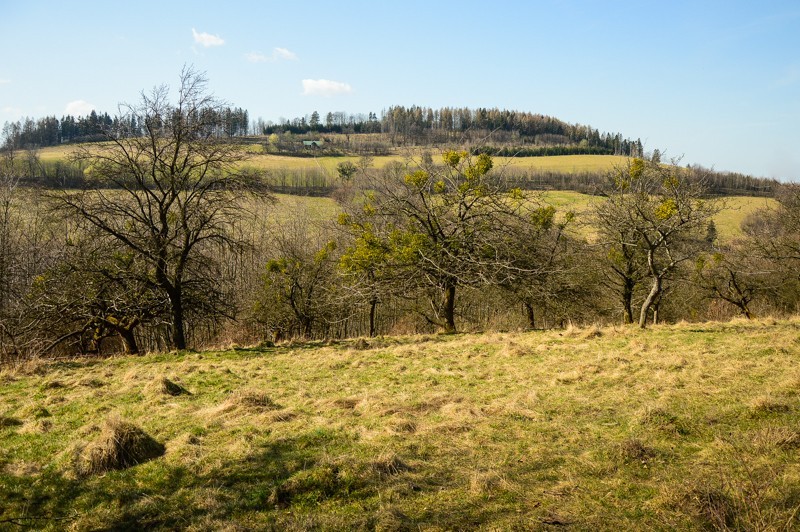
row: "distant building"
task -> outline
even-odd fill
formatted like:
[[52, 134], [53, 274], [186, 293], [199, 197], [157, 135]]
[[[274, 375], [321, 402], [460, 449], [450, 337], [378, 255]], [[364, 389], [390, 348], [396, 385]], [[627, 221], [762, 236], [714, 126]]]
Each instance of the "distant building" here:
[[319, 148], [323, 147], [324, 143], [324, 140], [304, 140], [303, 143], [304, 147], [309, 148]]

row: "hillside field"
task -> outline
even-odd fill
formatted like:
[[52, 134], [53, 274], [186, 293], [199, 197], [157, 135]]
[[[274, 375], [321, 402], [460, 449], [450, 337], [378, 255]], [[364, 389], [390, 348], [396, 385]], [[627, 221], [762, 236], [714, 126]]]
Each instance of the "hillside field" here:
[[[601, 155], [570, 155], [568, 156], [531, 157], [520, 158], [494, 157], [495, 163], [498, 167], [508, 166], [519, 168], [568, 173], [607, 171], [625, 162], [626, 157]], [[275, 170], [282, 169], [297, 170], [304, 169], [308, 170], [321, 169], [332, 176], [336, 176], [336, 167], [339, 163], [347, 161], [357, 163], [360, 157], [294, 157], [264, 154], [260, 145], [250, 146], [253, 157], [244, 164], [257, 168]], [[66, 160], [75, 147], [70, 145], [44, 148], [36, 152], [42, 161], [53, 162]], [[380, 168], [391, 162], [417, 158], [421, 156], [421, 149], [397, 150], [397, 154], [386, 156], [377, 156], [373, 158], [373, 167]], [[438, 149], [432, 149], [431, 153], [435, 155]]]
[[[494, 157], [496, 167], [501, 170], [505, 167], [530, 169], [563, 173], [604, 172], [624, 163], [626, 157], [596, 155], [513, 158]], [[715, 218], [719, 237], [724, 241], [741, 235], [740, 224], [750, 214], [758, 209], [774, 207], [777, 203], [771, 198], [734, 196], [724, 198], [724, 208]], [[331, 157], [307, 158], [257, 154], [245, 164], [262, 169], [301, 171], [321, 170], [332, 177], [336, 175], [336, 166], [343, 161], [358, 162], [358, 157]], [[542, 198], [562, 211], [571, 210], [579, 215], [588, 213], [592, 202], [602, 201], [597, 197], [572, 191], [547, 191], [542, 193]], [[334, 202], [327, 198], [304, 198], [279, 195], [279, 210], [288, 203], [294, 207], [304, 207], [311, 211], [332, 213], [336, 211]], [[38, 154], [43, 161], [65, 160], [73, 147], [61, 146], [41, 149]], [[379, 168], [393, 161], [404, 161], [418, 156], [417, 152], [410, 150], [407, 154], [373, 158], [373, 166]], [[260, 146], [254, 146], [255, 151], [261, 151]]]
[[[368, 340], [223, 349], [216, 351], [32, 363], [0, 373], [0, 528], [62, 530], [187, 529], [364, 530], [527, 530], [564, 528], [580, 530], [798, 529], [800, 520], [800, 320], [663, 325], [647, 330], [609, 327], [526, 333], [500, 332], [472, 335], [389, 337]], [[87, 470], [87, 460], [99, 457], [109, 427], [128, 426], [132, 424], [152, 437], [159, 456], [122, 470]]]

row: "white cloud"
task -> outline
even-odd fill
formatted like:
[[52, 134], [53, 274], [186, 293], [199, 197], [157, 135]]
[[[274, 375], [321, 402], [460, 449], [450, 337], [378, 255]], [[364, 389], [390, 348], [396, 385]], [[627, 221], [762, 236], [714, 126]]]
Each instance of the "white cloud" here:
[[10, 82], [12, 81], [8, 79], [4, 79], [0, 78], [0, 85], [4, 85], [12, 83]]
[[341, 82], [322, 79], [317, 80], [307, 79], [302, 80], [303, 90], [303, 95], [314, 95], [331, 96], [339, 94], [352, 93], [352, 88], [349, 84]]
[[285, 48], [276, 47], [273, 51], [272, 57], [275, 59], [293, 60], [297, 60], [298, 58], [296, 54]]
[[224, 44], [225, 40], [218, 36], [203, 32], [197, 32], [195, 28], [192, 28], [192, 32], [195, 43], [202, 45], [204, 47], [220, 46]]
[[271, 62], [275, 62], [279, 60], [297, 60], [298, 58], [296, 54], [287, 49], [277, 47], [273, 49], [272, 54], [268, 56], [260, 52], [252, 52], [245, 54], [245, 58], [252, 63]]
[[94, 105], [83, 100], [77, 100], [68, 103], [65, 109], [65, 114], [69, 115], [78, 116], [82, 116], [89, 115], [91, 111], [95, 109]]

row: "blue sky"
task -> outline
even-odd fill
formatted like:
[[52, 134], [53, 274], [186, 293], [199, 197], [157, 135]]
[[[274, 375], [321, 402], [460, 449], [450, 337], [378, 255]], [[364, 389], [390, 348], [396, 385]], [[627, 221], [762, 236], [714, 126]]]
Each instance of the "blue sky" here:
[[658, 148], [689, 163], [800, 182], [800, 3], [796, 1], [638, 2], [547, 0], [533, 1], [302, 1], [218, 2], [186, 1], [84, 2], [0, 0], [0, 122], [96, 109], [114, 114], [118, 102], [134, 102], [141, 91], [163, 83], [174, 85], [184, 64], [205, 72], [216, 95], [266, 121], [334, 111], [377, 113], [392, 105], [498, 107], [542, 113], [642, 140], [648, 150]]

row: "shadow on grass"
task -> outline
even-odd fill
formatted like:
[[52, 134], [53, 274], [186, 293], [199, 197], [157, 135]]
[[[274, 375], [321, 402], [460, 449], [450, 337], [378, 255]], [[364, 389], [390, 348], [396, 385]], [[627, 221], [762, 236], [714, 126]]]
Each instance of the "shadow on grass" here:
[[[188, 527], [216, 528], [225, 523], [240, 522], [245, 526], [260, 529], [357, 528], [417, 529], [417, 525], [434, 524], [450, 529], [469, 528], [492, 520], [494, 510], [480, 507], [467, 500], [446, 500], [447, 486], [456, 487], [447, 472], [430, 469], [418, 471], [393, 457], [382, 464], [368, 451], [353, 457], [354, 439], [342, 431], [315, 429], [295, 437], [253, 444], [253, 451], [240, 460], [227, 460], [196, 474], [190, 466], [159, 459], [125, 470], [82, 479], [51, 470], [34, 475], [0, 475], [0, 529], [62, 529], [71, 525], [80, 529], [103, 530], [180, 529]], [[387, 490], [395, 494], [393, 505], [383, 504], [377, 494]], [[417, 497], [427, 505], [432, 501], [438, 501], [435, 507], [414, 504]]]

